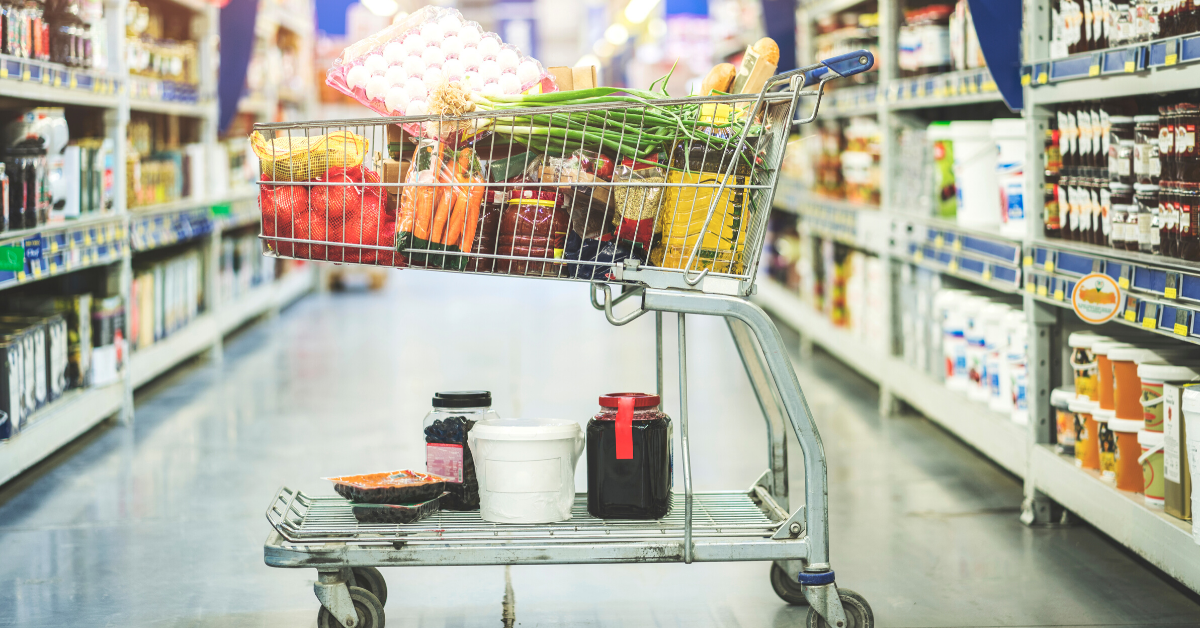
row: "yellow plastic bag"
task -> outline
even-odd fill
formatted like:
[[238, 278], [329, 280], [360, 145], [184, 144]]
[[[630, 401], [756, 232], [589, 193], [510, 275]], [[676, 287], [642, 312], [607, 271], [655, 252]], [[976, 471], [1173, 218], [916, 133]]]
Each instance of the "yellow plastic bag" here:
[[331, 167], [353, 168], [361, 165], [369, 147], [368, 141], [363, 137], [347, 131], [338, 131], [311, 137], [282, 135], [272, 140], [266, 139], [256, 130], [251, 136], [251, 143], [255, 154], [259, 157], [262, 171], [268, 173], [275, 181], [308, 181], [323, 174]]
[[[658, 231], [662, 236], [651, 252], [651, 264], [663, 268], [683, 268], [698, 240], [701, 244], [693, 270], [708, 268], [714, 272], [738, 274], [742, 271], [741, 254], [745, 244], [745, 190], [728, 188], [722, 191], [708, 227], [704, 230], [704, 223], [710, 206], [721, 182], [727, 180], [727, 185], [745, 185], [748, 177], [702, 172], [687, 172], [671, 171], [662, 210], [659, 216]], [[685, 187], [679, 184], [700, 184], [713, 187]]]

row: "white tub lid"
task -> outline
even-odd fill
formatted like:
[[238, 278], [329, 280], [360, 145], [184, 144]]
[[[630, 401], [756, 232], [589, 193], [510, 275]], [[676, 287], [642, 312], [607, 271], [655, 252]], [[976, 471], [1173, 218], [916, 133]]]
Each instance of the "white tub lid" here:
[[1107, 337], [1093, 344], [1091, 348], [1094, 354], [1099, 355], [1108, 355], [1111, 350], [1118, 348], [1134, 347], [1135, 345], [1125, 341], [1109, 338]]
[[1057, 388], [1051, 392], [1050, 402], [1053, 407], [1060, 409], [1068, 409], [1070, 401], [1076, 398], [1076, 393], [1073, 387]]
[[1082, 332], [1074, 332], [1069, 335], [1068, 340], [1068, 346], [1074, 348], [1091, 348], [1097, 342], [1105, 340], [1107, 338], [1093, 332], [1084, 331]]
[[1108, 354], [1109, 361], [1159, 362], [1166, 361], [1173, 361], [1172, 358], [1185, 358], [1190, 354], [1195, 356], [1195, 350], [1181, 349], [1177, 347], [1120, 347], [1112, 349]]
[[500, 419], [489, 419], [477, 422], [472, 428], [469, 434], [474, 437], [495, 440], [554, 440], [582, 437], [582, 430], [578, 422], [566, 419], [524, 419], [502, 418]]
[[1187, 386], [1182, 389], [1182, 410], [1187, 413], [1200, 413], [1200, 385], [1195, 386]]
[[1140, 379], [1146, 379], [1169, 382], [1188, 382], [1200, 376], [1200, 372], [1194, 368], [1195, 364], [1189, 366], [1173, 364], [1159, 361], [1139, 363], [1137, 370], [1137, 374]]
[[1070, 400], [1068, 407], [1070, 412], [1078, 412], [1090, 414], [1095, 412], [1099, 407], [1099, 403], [1091, 400], [1085, 397], [1077, 397], [1074, 399]]
[[1162, 445], [1164, 441], [1164, 436], [1163, 432], [1155, 432], [1144, 430], [1138, 431], [1138, 441], [1141, 445], [1152, 448]]
[[1122, 419], [1113, 417], [1108, 419], [1108, 425], [1109, 429], [1115, 432], [1134, 433], [1140, 432], [1144, 427], [1144, 420]]
[[1104, 409], [1096, 407], [1098, 408], [1092, 413], [1095, 421], [1107, 423], [1115, 419], [1115, 409], [1111, 410]]

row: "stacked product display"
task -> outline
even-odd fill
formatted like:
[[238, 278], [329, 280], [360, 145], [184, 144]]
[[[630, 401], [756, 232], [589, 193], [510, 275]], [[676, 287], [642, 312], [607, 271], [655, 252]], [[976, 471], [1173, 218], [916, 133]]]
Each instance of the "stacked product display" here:
[[178, 119], [149, 115], [139, 115], [129, 123], [129, 141], [126, 153], [126, 196], [129, 207], [157, 205], [197, 195], [204, 195], [200, 182], [205, 180], [205, 166], [208, 155], [202, 143], [182, 143], [179, 138], [180, 130]]
[[164, 258], [151, 260], [139, 259], [135, 265], [133, 285], [131, 291], [130, 324], [130, 339], [134, 350], [144, 349], [183, 328], [203, 310], [205, 284], [202, 257], [198, 248], [180, 253], [175, 253]]
[[166, 3], [141, 4], [132, 0], [126, 7], [125, 31], [126, 35], [126, 58], [132, 75], [156, 80], [161, 87], [154, 97], [169, 101], [194, 102], [198, 100], [198, 89], [200, 81], [200, 59], [197, 43], [191, 39], [187, 20], [172, 19], [171, 5]]
[[222, 302], [231, 302], [240, 297], [250, 293], [261, 285], [268, 284], [274, 280], [276, 261], [261, 254], [261, 246], [256, 234], [243, 232], [223, 237], [221, 241], [222, 250], [220, 261], [220, 286]]
[[1052, 58], [1059, 58], [1078, 53], [1094, 51], [1194, 33], [1200, 26], [1200, 11], [1190, 2], [1161, 2], [1157, 0], [1054, 0], [1050, 21], [1050, 52]]

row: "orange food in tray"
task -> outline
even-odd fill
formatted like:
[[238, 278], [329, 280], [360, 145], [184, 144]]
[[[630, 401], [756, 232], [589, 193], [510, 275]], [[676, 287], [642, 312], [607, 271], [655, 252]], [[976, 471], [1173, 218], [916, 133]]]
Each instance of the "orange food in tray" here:
[[427, 501], [441, 495], [444, 490], [446, 479], [435, 475], [409, 470], [396, 471], [347, 476], [324, 478], [334, 483], [335, 491], [343, 497], [355, 502], [377, 504], [410, 504]]

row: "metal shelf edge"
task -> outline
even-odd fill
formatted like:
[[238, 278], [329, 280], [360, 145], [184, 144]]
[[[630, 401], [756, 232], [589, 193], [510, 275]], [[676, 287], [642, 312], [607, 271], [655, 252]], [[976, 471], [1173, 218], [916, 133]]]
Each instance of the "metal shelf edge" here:
[[211, 313], [205, 313], [196, 317], [181, 329], [147, 347], [138, 350], [132, 354], [129, 367], [131, 371], [132, 386], [136, 389], [164, 373], [183, 361], [213, 346], [218, 339], [218, 329], [216, 316]]
[[104, 387], [69, 391], [66, 397], [41, 410], [35, 415], [36, 419], [11, 439], [0, 443], [0, 486], [41, 461], [98, 423], [119, 411], [123, 400], [124, 388], [121, 381]]

